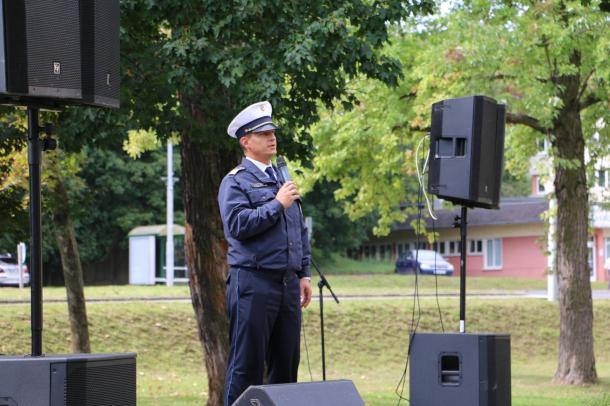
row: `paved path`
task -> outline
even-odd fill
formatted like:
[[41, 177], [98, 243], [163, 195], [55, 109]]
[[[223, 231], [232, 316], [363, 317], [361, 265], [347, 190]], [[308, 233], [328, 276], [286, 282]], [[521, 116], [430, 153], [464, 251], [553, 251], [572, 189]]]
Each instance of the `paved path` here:
[[[546, 299], [547, 295], [547, 290], [524, 290], [522, 291], [492, 292], [490, 293], [486, 292], [480, 293], [476, 292], [467, 294], [467, 298], [488, 299], [529, 298]], [[165, 297], [137, 297], [91, 298], [87, 299], [87, 303], [114, 303], [137, 302], [179, 302], [190, 303], [190, 297], [172, 296]], [[353, 294], [339, 295], [339, 301], [350, 300], [403, 300], [413, 298], [413, 293], [407, 293], [403, 294], [365, 294], [357, 295]], [[593, 300], [599, 300], [610, 299], [610, 290], [593, 290]], [[12, 299], [4, 300], [0, 299], [0, 305], [19, 304], [30, 304], [29, 300], [20, 299], [10, 300]], [[459, 298], [459, 293], [450, 293], [444, 292], [438, 294], [439, 298]], [[44, 303], [65, 303], [66, 299], [44, 299]], [[419, 297], [423, 299], [433, 299], [437, 296], [432, 293], [419, 294]], [[325, 293], [324, 298], [325, 302], [334, 300], [330, 295]], [[314, 294], [312, 301], [318, 301], [318, 295]]]

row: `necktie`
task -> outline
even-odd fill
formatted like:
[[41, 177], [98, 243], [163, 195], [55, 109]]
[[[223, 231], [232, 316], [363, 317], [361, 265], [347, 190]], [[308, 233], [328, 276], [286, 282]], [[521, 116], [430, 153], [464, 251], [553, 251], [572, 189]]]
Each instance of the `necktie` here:
[[266, 174], [268, 175], [270, 179], [277, 183], [277, 179], [274, 172], [273, 168], [270, 166], [265, 169]]

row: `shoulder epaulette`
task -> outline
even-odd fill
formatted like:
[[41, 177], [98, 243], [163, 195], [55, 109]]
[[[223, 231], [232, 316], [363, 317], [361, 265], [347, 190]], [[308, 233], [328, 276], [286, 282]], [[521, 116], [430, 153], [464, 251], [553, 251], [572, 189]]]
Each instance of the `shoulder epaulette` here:
[[235, 167], [234, 169], [229, 172], [229, 175], [234, 175], [241, 171], [242, 170], [246, 169], [245, 167], [240, 165], [240, 166]]

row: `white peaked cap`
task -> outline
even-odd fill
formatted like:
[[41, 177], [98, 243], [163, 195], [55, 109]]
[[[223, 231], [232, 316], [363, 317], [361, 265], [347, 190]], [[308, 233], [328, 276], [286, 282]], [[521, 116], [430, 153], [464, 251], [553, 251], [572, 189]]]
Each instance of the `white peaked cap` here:
[[251, 105], [242, 110], [239, 114], [236, 115], [227, 128], [228, 135], [234, 138], [239, 138], [250, 133], [274, 130], [278, 128], [272, 121], [272, 105], [267, 101], [263, 101]]

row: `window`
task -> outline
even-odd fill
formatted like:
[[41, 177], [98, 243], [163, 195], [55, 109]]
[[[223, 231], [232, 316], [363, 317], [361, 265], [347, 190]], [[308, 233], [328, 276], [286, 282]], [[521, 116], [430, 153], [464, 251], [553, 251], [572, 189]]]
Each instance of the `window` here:
[[503, 240], [499, 239], [486, 240], [485, 259], [485, 269], [498, 269], [502, 267], [502, 241]]
[[445, 254], [445, 242], [443, 241], [439, 241], [441, 242], [434, 242], [433, 245], [433, 250], [437, 252], [442, 255]]
[[605, 266], [607, 272], [610, 272], [610, 238], [606, 238], [605, 241], [605, 262], [604, 266]]
[[598, 185], [605, 188], [610, 186], [609, 172], [607, 169], [603, 169], [598, 171]]
[[459, 255], [461, 252], [461, 246], [460, 241], [449, 241], [447, 242], [448, 246], [447, 255]]
[[414, 244], [415, 249], [419, 249], [421, 250], [428, 249], [428, 243], [424, 241], [420, 241], [420, 242]]
[[545, 138], [543, 139], [539, 139], [538, 142], [538, 147], [539, 151], [543, 152], [547, 152], [550, 148], [550, 141]]
[[469, 243], [469, 249], [468, 253], [472, 255], [481, 255], [483, 252], [483, 241], [481, 240], [470, 240]]
[[543, 181], [539, 178], [538, 177], [537, 182], [538, 184], [537, 189], [539, 193], [544, 193], [546, 190]]

